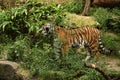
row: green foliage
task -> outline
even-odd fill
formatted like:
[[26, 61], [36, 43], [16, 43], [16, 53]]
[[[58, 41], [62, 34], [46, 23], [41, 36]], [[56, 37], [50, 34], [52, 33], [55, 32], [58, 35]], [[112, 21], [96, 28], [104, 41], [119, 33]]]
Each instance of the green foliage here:
[[24, 59], [22, 63], [22, 65], [26, 68], [30, 70], [31, 75], [35, 75], [39, 74], [40, 75], [44, 73], [42, 72], [45, 72], [49, 66], [48, 64], [50, 64], [46, 61], [50, 58], [48, 58], [48, 54], [50, 54], [51, 50], [50, 45], [49, 44], [45, 44], [45, 46], [41, 49], [37, 49], [39, 48], [34, 47], [29, 50], [29, 54], [28, 52]]
[[106, 48], [112, 50], [113, 52], [111, 54], [117, 57], [119, 57], [120, 55], [119, 51], [120, 47], [119, 45], [120, 41], [120, 37], [118, 37], [118, 35], [113, 34], [115, 33], [110, 33], [104, 34], [106, 33], [102, 32], [103, 34], [103, 38], [102, 36], [103, 40], [103, 43]]
[[68, 10], [66, 11], [73, 13], [77, 13], [78, 14], [82, 12], [84, 4], [83, 5], [84, 1], [82, 0], [70, 0], [68, 3], [68, 0], [65, 4], [64, 2], [64, 8]]
[[[52, 47], [52, 45], [48, 43], [50, 42], [45, 42], [39, 38], [37, 42], [37, 39], [36, 42], [30, 40], [32, 39], [28, 36], [18, 36], [15, 41], [7, 45], [1, 46], [1, 50], [2, 48], [7, 54], [7, 59], [15, 61], [19, 61], [22, 65], [25, 68], [29, 69], [31, 74], [31, 77], [35, 75], [36, 75], [43, 79], [44, 80], [48, 79], [51, 80], [62, 80], [60, 79], [67, 80], [65, 79], [70, 80], [104, 80], [104, 78], [97, 71], [87, 68], [84, 66], [84, 62], [81, 60], [85, 58], [83, 55], [79, 54], [73, 54], [75, 53], [71, 50], [69, 51], [67, 56], [62, 59], [62, 63], [60, 63], [54, 60], [55, 53], [54, 55]], [[80, 71], [80, 76], [76, 78], [70, 76], [73, 75], [78, 71]], [[3, 52], [2, 49], [1, 52]], [[44, 37], [43, 38], [44, 40]], [[97, 77], [94, 77], [95, 76]]]
[[17, 40], [16, 38], [16, 41], [11, 44], [12, 45], [8, 47], [8, 59], [14, 61], [23, 61], [25, 56], [27, 56], [25, 55], [29, 53], [29, 47], [30, 45], [29, 40], [26, 36], [25, 38], [20, 36]]
[[3, 45], [10, 44], [8, 43], [12, 42], [12, 40], [8, 35], [4, 34], [1, 33], [0, 38], [0, 43], [2, 43]]
[[[120, 38], [118, 36], [120, 32], [120, 26], [119, 28], [120, 22], [120, 16], [119, 18], [120, 14], [120, 9], [118, 8], [109, 9], [107, 8], [91, 8], [90, 13], [89, 11], [89, 15], [93, 15], [96, 19], [98, 23], [99, 21], [100, 26], [98, 27], [100, 28], [104, 31], [109, 31], [114, 35], [109, 35], [109, 33], [107, 33], [108, 35], [109, 36], [103, 35], [104, 36], [103, 40], [105, 41], [103, 41], [106, 47], [109, 49], [113, 50], [113, 54], [116, 56], [119, 56], [120, 54], [119, 52], [118, 52], [120, 48], [118, 44], [120, 44]], [[118, 34], [116, 38], [116, 35], [113, 33], [117, 33]], [[102, 33], [104, 34], [103, 31]]]
[[120, 16], [120, 11], [119, 7], [115, 7], [117, 8], [113, 8], [111, 12], [115, 15]]
[[[101, 8], [97, 8], [95, 12], [94, 11], [93, 15], [96, 19], [98, 22], [99, 24], [100, 22], [100, 28], [105, 29], [106, 29], [107, 20], [110, 18], [111, 18], [112, 14], [109, 12], [108, 13], [108, 9]], [[107, 15], [106, 16], [106, 14], [107, 14]]]
[[57, 5], [53, 3], [49, 4], [41, 2], [27, 1], [29, 2], [25, 2], [27, 3], [23, 5], [18, 7], [7, 10], [4, 10], [0, 12], [0, 27], [1, 31], [6, 33], [7, 34], [11, 35], [11, 37], [15, 38], [17, 36], [21, 34], [28, 34], [30, 33], [35, 34], [40, 32], [41, 31], [41, 27], [40, 27], [43, 23], [47, 21], [51, 22], [55, 22], [55, 24], [60, 24], [58, 23], [62, 22], [62, 18], [63, 18], [65, 14], [63, 13], [65, 12], [61, 5]]
[[[54, 3], [49, 4], [47, 3], [31, 1], [27, 1], [26, 3], [21, 6], [20, 6], [14, 8], [3, 10], [0, 11], [0, 33], [3, 35], [0, 35], [0, 41], [2, 45], [0, 46], [6, 47], [7, 46], [8, 50], [7, 48], [6, 54], [8, 54], [7, 60], [8, 59], [15, 61], [22, 61], [24, 57], [24, 54], [29, 52], [25, 52], [24, 50], [28, 50], [27, 48], [33, 47], [42, 48], [44, 44], [45, 41], [49, 43], [50, 43], [51, 39], [48, 37], [46, 38], [41, 35], [37, 35], [37, 34], [40, 34], [41, 30], [41, 25], [44, 23], [49, 21], [50, 22], [55, 24], [59, 24], [62, 23], [63, 19], [65, 16], [65, 12], [62, 6], [61, 5], [57, 5]], [[30, 39], [29, 46], [26, 41], [26, 34], [27, 36]], [[4, 50], [1, 50], [1, 53], [4, 52]], [[22, 38], [17, 38], [20, 36], [22, 36]], [[10, 40], [12, 42], [9, 44]], [[6, 46], [3, 45], [4, 43]], [[37, 36], [36, 38], [36, 34]], [[28, 36], [29, 34], [29, 37]]]
[[100, 24], [99, 27], [100, 28], [105, 30], [109, 30], [110, 31], [111, 29], [112, 32], [119, 33], [120, 31], [119, 27], [120, 21], [120, 17], [119, 19], [120, 13], [120, 9], [118, 8], [108, 9], [110, 8], [103, 8], [99, 7], [101, 8], [96, 7], [98, 8], [94, 7], [96, 8], [91, 8], [88, 14], [89, 15], [93, 15], [98, 23]]
[[107, 28], [108, 30], [118, 34], [120, 34], [120, 17], [118, 16], [116, 17], [112, 17], [112, 18], [108, 20]]
[[0, 50], [1, 59], [7, 59], [13, 61], [20, 61], [18, 62], [23, 61], [24, 57], [25, 56], [27, 56], [25, 55], [29, 53], [30, 45], [29, 39], [26, 35], [26, 37], [21, 36], [19, 37], [14, 41], [11, 40], [11, 41], [7, 38], [5, 39], [10, 41], [6, 43], [5, 42], [2, 44], [0, 44], [1, 49]]
[[[70, 51], [68, 55], [69, 56], [64, 57], [64, 59], [62, 59], [62, 63], [59, 63], [55, 61], [52, 57], [55, 56], [52, 52], [52, 48], [51, 50], [50, 45], [46, 44], [45, 45], [43, 49], [33, 48], [32, 48], [30, 52], [32, 53], [27, 54], [27, 55], [24, 62], [23, 63], [24, 66], [29, 69], [32, 75], [38, 75], [44, 80], [48, 79], [51, 80], [57, 80], [55, 79], [60, 80], [104, 80], [104, 78], [99, 74], [101, 73], [99, 73], [94, 70], [87, 68], [84, 66], [84, 62], [82, 60], [83, 58], [84, 57], [78, 54], [73, 54], [72, 52], [74, 51]], [[80, 76], [75, 78], [70, 75], [74, 75], [77, 71], [80, 71]], [[95, 76], [97, 77], [94, 77]]]

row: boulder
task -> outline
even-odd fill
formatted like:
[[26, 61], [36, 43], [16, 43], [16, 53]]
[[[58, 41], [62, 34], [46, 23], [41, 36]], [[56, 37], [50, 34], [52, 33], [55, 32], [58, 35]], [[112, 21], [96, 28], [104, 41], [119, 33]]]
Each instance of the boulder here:
[[22, 76], [18, 75], [16, 72], [19, 66], [20, 65], [15, 62], [10, 61], [0, 60], [0, 80], [22, 80]]
[[99, 24], [95, 19], [94, 17], [90, 16], [82, 16], [74, 14], [68, 13], [66, 16], [65, 21], [64, 19], [65, 25], [66, 27], [70, 26], [72, 28], [80, 27], [85, 26], [89, 26], [87, 25], [94, 27], [99, 26]]
[[103, 6], [111, 7], [112, 5], [112, 7], [115, 6], [119, 6], [120, 4], [120, 0], [93, 0], [92, 4], [94, 5]]

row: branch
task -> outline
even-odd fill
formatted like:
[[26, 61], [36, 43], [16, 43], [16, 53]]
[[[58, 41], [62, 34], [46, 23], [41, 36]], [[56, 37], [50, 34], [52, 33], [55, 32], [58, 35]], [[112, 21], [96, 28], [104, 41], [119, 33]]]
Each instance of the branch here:
[[111, 78], [107, 75], [109, 74], [107, 74], [102, 70], [94, 64], [89, 64], [85, 63], [85, 66], [89, 68], [95, 69], [97, 71], [101, 73], [106, 80], [111, 80]]

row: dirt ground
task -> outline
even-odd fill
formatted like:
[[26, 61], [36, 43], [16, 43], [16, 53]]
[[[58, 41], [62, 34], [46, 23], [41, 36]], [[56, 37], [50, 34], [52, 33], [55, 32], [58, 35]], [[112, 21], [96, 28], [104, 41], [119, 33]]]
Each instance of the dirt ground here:
[[112, 58], [107, 57], [106, 62], [108, 63], [107, 68], [110, 70], [120, 71], [120, 59]]
[[111, 71], [120, 73], [120, 59], [115, 57], [109, 56], [101, 55], [101, 58], [99, 60], [100, 63], [105, 62], [105, 65], [107, 66], [105, 66], [107, 70], [107, 71]]

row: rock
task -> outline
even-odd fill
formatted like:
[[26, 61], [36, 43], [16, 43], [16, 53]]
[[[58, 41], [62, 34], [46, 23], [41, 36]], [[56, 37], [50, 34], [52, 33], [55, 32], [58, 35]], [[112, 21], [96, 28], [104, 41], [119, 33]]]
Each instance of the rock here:
[[110, 7], [113, 6], [111, 7], [116, 6], [120, 6], [119, 3], [120, 5], [120, 0], [93, 0], [92, 4], [95, 5], [106, 7]]
[[15, 62], [10, 61], [0, 60], [0, 80], [22, 80], [22, 79], [21, 75], [16, 74], [16, 72], [19, 66], [20, 65]]

